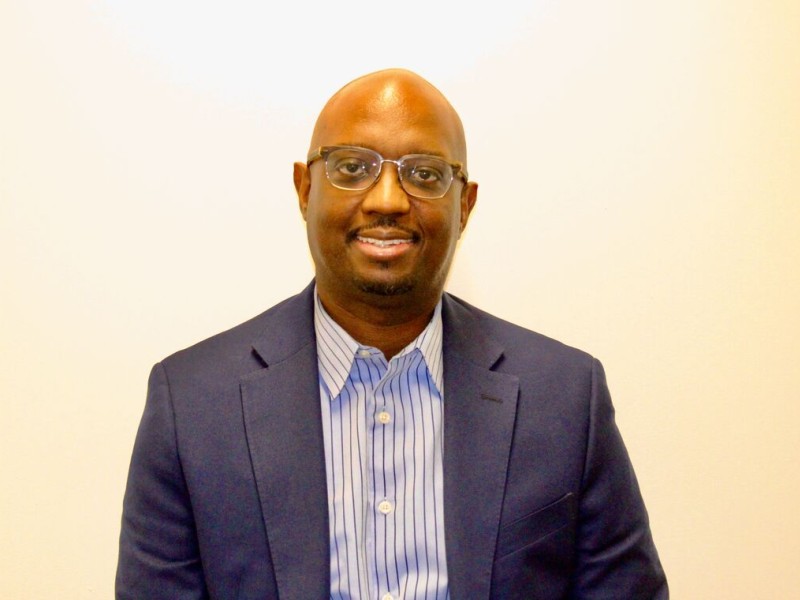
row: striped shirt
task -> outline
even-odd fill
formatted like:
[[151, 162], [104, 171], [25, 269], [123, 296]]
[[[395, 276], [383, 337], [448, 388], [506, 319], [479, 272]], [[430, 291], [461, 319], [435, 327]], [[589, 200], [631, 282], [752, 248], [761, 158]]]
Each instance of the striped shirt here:
[[449, 598], [445, 553], [442, 458], [443, 441], [441, 301], [425, 331], [388, 362], [380, 350], [360, 345], [331, 319], [316, 296], [315, 320], [326, 466], [330, 531], [331, 599], [414, 600], [418, 599], [445, 600]]

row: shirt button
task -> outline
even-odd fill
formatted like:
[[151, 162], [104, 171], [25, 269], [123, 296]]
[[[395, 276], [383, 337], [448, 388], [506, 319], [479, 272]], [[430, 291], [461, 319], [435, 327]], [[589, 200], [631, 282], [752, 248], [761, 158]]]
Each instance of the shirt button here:
[[385, 515], [391, 513], [393, 509], [393, 506], [391, 502], [387, 500], [383, 500], [378, 506], [378, 510]]
[[381, 600], [394, 600], [392, 595], [389, 593], [387, 593], [383, 595]]
[[378, 421], [382, 424], [387, 424], [391, 422], [391, 414], [385, 411], [383, 411], [378, 414]]
[[370, 351], [365, 349], [362, 349], [358, 350], [358, 355], [361, 357], [365, 358], [370, 356]]

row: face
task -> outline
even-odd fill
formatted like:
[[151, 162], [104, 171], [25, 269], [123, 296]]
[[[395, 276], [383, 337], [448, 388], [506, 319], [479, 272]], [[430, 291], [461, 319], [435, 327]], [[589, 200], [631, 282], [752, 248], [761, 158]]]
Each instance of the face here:
[[[443, 289], [456, 246], [476, 199], [477, 185], [456, 177], [444, 197], [437, 199], [420, 199], [406, 193], [401, 186], [395, 164], [385, 163], [378, 181], [366, 191], [341, 190], [333, 186], [326, 177], [324, 160], [316, 160], [308, 167], [303, 163], [295, 164], [295, 181], [302, 213], [307, 224], [308, 241], [316, 269], [317, 286], [321, 296], [345, 306], [358, 301], [377, 305], [399, 301], [420, 304], [421, 308], [437, 301]], [[427, 83], [376, 79], [340, 92], [322, 113], [312, 142], [312, 146], [343, 145], [359, 146], [375, 150], [387, 159], [397, 159], [407, 154], [429, 154], [441, 157], [450, 162], [465, 161], [463, 134], [451, 107]]]

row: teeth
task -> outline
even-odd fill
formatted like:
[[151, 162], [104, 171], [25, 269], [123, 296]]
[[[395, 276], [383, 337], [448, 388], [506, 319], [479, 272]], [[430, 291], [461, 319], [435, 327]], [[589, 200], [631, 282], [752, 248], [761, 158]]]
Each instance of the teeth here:
[[374, 245], [378, 247], [387, 247], [391, 246], [411, 242], [407, 239], [392, 239], [386, 240], [357, 236], [357, 239], [362, 242], [367, 243]]

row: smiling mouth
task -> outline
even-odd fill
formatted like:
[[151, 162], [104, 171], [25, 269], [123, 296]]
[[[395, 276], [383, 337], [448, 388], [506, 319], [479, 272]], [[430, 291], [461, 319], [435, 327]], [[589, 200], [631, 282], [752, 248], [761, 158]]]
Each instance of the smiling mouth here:
[[399, 239], [381, 239], [368, 237], [359, 235], [355, 238], [360, 242], [373, 245], [379, 248], [386, 248], [403, 244], [410, 244], [413, 240], [409, 238]]

